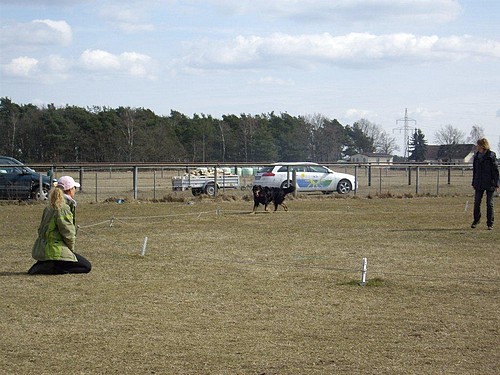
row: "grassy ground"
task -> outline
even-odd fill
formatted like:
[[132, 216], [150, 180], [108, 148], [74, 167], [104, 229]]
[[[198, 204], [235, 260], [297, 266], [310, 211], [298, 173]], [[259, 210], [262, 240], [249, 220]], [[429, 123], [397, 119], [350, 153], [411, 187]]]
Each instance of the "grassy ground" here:
[[[93, 263], [93, 271], [87, 275], [31, 276], [24, 274], [33, 262], [29, 255], [44, 204], [2, 204], [0, 240], [0, 333], [0, 372], [8, 374], [153, 374], [500, 374], [500, 289], [500, 226], [488, 232], [484, 222], [475, 230], [470, 229], [471, 207], [466, 197], [387, 199], [313, 197], [288, 199], [289, 212], [249, 214], [253, 203], [242, 199], [194, 199], [188, 202], [154, 203], [81, 203], [77, 216], [80, 227], [76, 249]], [[368, 258], [368, 286], [359, 286], [362, 257]], [[139, 255], [148, 236], [145, 256]]]

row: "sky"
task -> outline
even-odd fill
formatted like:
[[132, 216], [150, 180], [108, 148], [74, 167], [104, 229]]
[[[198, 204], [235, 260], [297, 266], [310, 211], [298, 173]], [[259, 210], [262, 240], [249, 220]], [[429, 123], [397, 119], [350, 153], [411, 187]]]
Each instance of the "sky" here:
[[218, 118], [226, 114], [258, 115], [272, 112], [300, 116], [321, 115], [347, 126], [363, 118], [377, 125], [395, 139], [403, 152], [404, 128], [422, 130], [429, 144], [436, 144], [435, 133], [449, 124], [469, 136], [473, 125], [481, 127], [495, 151], [500, 148], [500, 1], [496, 0], [143, 0], [132, 1], [51, 0], [0, 0], [0, 97], [7, 97], [17, 104], [93, 106], [145, 108], [167, 117], [173, 109], [188, 116], [203, 114]]

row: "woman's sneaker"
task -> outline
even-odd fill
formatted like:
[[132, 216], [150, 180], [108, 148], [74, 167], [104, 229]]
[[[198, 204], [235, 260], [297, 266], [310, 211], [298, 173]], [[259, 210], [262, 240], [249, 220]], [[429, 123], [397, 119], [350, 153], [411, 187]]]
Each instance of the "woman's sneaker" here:
[[479, 222], [475, 222], [475, 221], [471, 224], [471, 228], [476, 228]]

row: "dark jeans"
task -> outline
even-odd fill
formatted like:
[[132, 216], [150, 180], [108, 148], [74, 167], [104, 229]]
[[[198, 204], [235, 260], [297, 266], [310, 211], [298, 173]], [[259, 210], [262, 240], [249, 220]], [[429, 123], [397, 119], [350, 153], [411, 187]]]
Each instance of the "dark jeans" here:
[[80, 255], [76, 253], [74, 253], [77, 259], [77, 262], [65, 261], [56, 261], [52, 260], [44, 261], [38, 261], [28, 270], [28, 274], [45, 274], [52, 275], [56, 274], [79, 273], [87, 273], [91, 271], [91, 263], [87, 259]]
[[495, 191], [492, 191], [476, 189], [475, 191], [474, 208], [474, 223], [479, 223], [481, 216], [480, 208], [484, 192], [486, 192], [487, 224], [488, 227], [493, 226], [494, 218], [494, 207], [493, 198]]

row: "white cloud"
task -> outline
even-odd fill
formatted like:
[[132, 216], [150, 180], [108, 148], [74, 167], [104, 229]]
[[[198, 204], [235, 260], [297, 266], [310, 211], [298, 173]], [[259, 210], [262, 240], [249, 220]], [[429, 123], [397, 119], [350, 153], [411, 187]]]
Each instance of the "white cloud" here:
[[124, 68], [133, 76], [153, 78], [150, 71], [152, 60], [149, 56], [133, 52], [125, 52], [120, 55], [120, 59]]
[[43, 20], [34, 20], [28, 23], [18, 23], [10, 24], [4, 23], [0, 25], [0, 44], [4, 46], [17, 47], [29, 47], [38, 46], [43, 47], [52, 45], [61, 46], [68, 46], [72, 41], [72, 30], [69, 24], [65, 20], [57, 21], [45, 19]]
[[35, 80], [46, 83], [68, 79], [70, 74], [78, 74], [77, 68], [99, 74], [116, 75], [123, 74], [131, 76], [151, 79], [156, 79], [154, 59], [146, 55], [133, 52], [127, 52], [117, 55], [101, 50], [85, 50], [81, 55], [76, 65], [74, 61], [66, 59], [58, 55], [51, 55], [38, 59], [26, 56], [14, 58], [9, 63], [2, 65], [2, 72], [7, 76]]
[[71, 65], [68, 60], [67, 60], [60, 56], [56, 55], [51, 55], [46, 59], [45, 63], [47, 66], [49, 71], [62, 73], [66, 72], [70, 69]]
[[7, 76], [18, 78], [27, 79], [31, 81], [39, 81], [45, 83], [53, 83], [53, 82], [67, 79], [72, 65], [69, 61], [57, 55], [49, 55], [48, 57], [40, 59], [25, 56], [19, 57], [13, 59], [2, 67], [3, 73]]
[[237, 1], [229, 0], [211, 0], [211, 2], [226, 11], [238, 14], [253, 14], [264, 16], [284, 17], [291, 18], [299, 22], [334, 21], [353, 21], [374, 20], [378, 22], [384, 22], [388, 20], [405, 20], [431, 22], [448, 22], [459, 16], [463, 9], [458, 0], [334, 0], [311, 0], [307, 1], [289, 0], [241, 0]]
[[38, 65], [39, 63], [37, 59], [28, 57], [19, 57], [14, 59], [9, 63], [3, 66], [3, 70], [6, 75], [15, 77], [28, 78], [34, 75], [37, 71]]
[[92, 50], [88, 49], [83, 52], [80, 57], [80, 63], [83, 68], [87, 70], [99, 73], [126, 73], [133, 76], [144, 77], [150, 79], [155, 79], [153, 60], [149, 56], [133, 52], [125, 52], [119, 55], [117, 55], [101, 50]]
[[46, 32], [41, 32], [41, 37], [43, 38], [47, 37], [59, 42], [59, 43], [63, 45], [67, 45], [71, 43], [72, 39], [72, 31], [70, 25], [65, 21], [57, 21], [47, 19], [43, 20], [36, 20], [32, 22], [36, 25], [45, 25], [49, 28]]
[[106, 51], [100, 50], [93, 50], [87, 49], [81, 54], [80, 59], [82, 66], [86, 69], [93, 71], [105, 71], [120, 70], [120, 62], [118, 57]]
[[371, 111], [360, 109], [354, 108], [352, 108], [345, 111], [344, 117], [349, 120], [354, 121], [364, 118], [373, 117], [373, 112]]
[[427, 108], [419, 107], [417, 107], [414, 111], [415, 117], [417, 117], [423, 120], [431, 120], [439, 118], [443, 116], [443, 112], [438, 110], [431, 110]]
[[147, 32], [155, 31], [155, 27], [153, 24], [145, 22], [144, 19], [148, 17], [145, 13], [146, 7], [140, 2], [139, 5], [135, 7], [131, 4], [126, 5], [122, 4], [118, 5], [109, 5], [102, 8], [100, 13], [102, 17], [108, 20], [117, 28], [126, 33], [133, 33], [146, 31]]
[[338, 36], [334, 36], [328, 33], [318, 34], [293, 35], [276, 33], [269, 36], [238, 36], [231, 40], [211, 43], [206, 40], [191, 46], [191, 52], [184, 60], [187, 65], [197, 68], [254, 68], [259, 66], [282, 65], [292, 66], [324, 64], [363, 67], [372, 67], [384, 62], [415, 63], [438, 61], [451, 61], [463, 59], [486, 59], [495, 60], [500, 59], [500, 41], [482, 39], [465, 36], [440, 37], [436, 36], [418, 36], [406, 33], [379, 35], [367, 33], [354, 33]]

